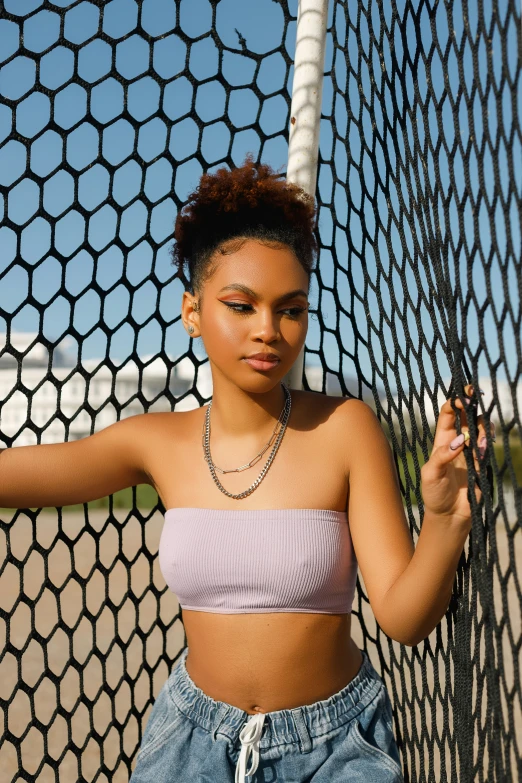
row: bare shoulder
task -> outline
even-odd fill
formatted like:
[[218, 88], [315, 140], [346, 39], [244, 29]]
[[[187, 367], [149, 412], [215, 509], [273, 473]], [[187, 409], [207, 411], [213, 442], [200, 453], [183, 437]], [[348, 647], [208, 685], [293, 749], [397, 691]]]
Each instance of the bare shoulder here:
[[342, 404], [344, 398], [333, 396], [310, 390], [305, 390], [291, 389], [292, 398], [295, 404], [296, 409], [300, 409], [304, 412], [312, 413], [321, 411], [332, 410]]
[[148, 412], [131, 417], [134, 421], [136, 426], [142, 432], [147, 429], [151, 435], [174, 431], [180, 434], [187, 428], [193, 427], [195, 421], [201, 414], [201, 408], [188, 411], [156, 412]]
[[357, 398], [349, 398], [324, 394], [319, 392], [300, 390], [292, 390], [292, 395], [296, 403], [296, 408], [305, 416], [315, 414], [319, 416], [326, 416], [329, 418], [333, 418], [338, 422], [341, 418], [351, 422], [358, 420], [363, 421], [369, 417], [376, 417], [373, 409], [365, 402]]
[[296, 418], [303, 428], [316, 428], [325, 442], [325, 449], [331, 453], [334, 448], [337, 464], [342, 465], [345, 478], [349, 478], [354, 457], [365, 440], [382, 434], [382, 429], [376, 414], [369, 404], [357, 398], [350, 398], [328, 395], [314, 392], [300, 391], [296, 399], [300, 413]]
[[357, 450], [363, 444], [375, 439], [376, 438], [381, 441], [384, 435], [384, 431], [375, 411], [367, 402], [357, 398], [343, 398], [342, 402], [337, 411], [337, 419], [339, 436], [345, 439], [349, 435], [349, 442], [353, 444]]
[[351, 426], [358, 424], [365, 425], [370, 421], [379, 423], [376, 415], [372, 407], [366, 402], [358, 398], [330, 398], [339, 401], [336, 409], [339, 417], [343, 417]]
[[194, 431], [196, 416], [201, 409], [189, 410], [191, 411], [155, 412], [149, 412], [132, 416], [127, 421], [132, 427], [136, 440], [140, 444], [143, 468], [150, 484], [154, 485], [153, 478], [158, 457], [167, 446], [171, 455], [187, 435]]

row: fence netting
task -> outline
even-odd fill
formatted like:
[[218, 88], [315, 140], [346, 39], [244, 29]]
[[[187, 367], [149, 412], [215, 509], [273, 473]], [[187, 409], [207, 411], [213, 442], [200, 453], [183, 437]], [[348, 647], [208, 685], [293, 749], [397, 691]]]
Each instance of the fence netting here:
[[[428, 639], [413, 649], [392, 641], [376, 625], [360, 573], [352, 616], [353, 636], [384, 678], [394, 706], [393, 722], [407, 782], [522, 780], [522, 595], [521, 322], [522, 254], [521, 21], [519, 1], [330, 0], [317, 188], [319, 260], [312, 282], [312, 317], [305, 351], [304, 388], [365, 399], [374, 407], [393, 447], [412, 536], [416, 543], [422, 520], [420, 467], [429, 456], [440, 403], [469, 382], [482, 390], [476, 411], [496, 423], [496, 443], [488, 436], [489, 465], [476, 474], [468, 455], [470, 489], [477, 480], [484, 494], [479, 504], [472, 493], [473, 528], [461, 558], [449, 611]], [[0, 230], [0, 329], [6, 333], [0, 352], [0, 445], [74, 438], [80, 419], [86, 436], [107, 422], [135, 413], [205, 404], [211, 396], [203, 376], [207, 360], [181, 326], [179, 305], [186, 281], [175, 277], [169, 253], [175, 216], [204, 171], [241, 165], [247, 153], [284, 171], [288, 147], [297, 2], [214, 0], [55, 0], [3, 0], [0, 4], [0, 183], [3, 212]], [[90, 511], [68, 514], [67, 508], [2, 510], [0, 521], [0, 776], [3, 781], [128, 781], [152, 702], [186, 643], [179, 604], [163, 582], [156, 559], [163, 506], [140, 508], [134, 487], [131, 510]], [[101, 370], [111, 376], [111, 391], [101, 399], [93, 392]], [[39, 375], [30, 360], [37, 348], [48, 358]], [[16, 334], [32, 331], [38, 336], [23, 347]], [[476, 448], [476, 416], [470, 416], [471, 441]], [[152, 368], [160, 383], [146, 383]], [[71, 360], [62, 362], [64, 340]]]

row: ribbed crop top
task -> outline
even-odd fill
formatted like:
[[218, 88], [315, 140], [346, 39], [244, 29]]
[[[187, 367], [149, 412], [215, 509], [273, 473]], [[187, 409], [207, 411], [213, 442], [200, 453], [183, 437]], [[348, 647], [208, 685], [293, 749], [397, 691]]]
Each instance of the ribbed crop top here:
[[159, 547], [159, 565], [167, 585], [177, 596], [182, 609], [228, 614], [243, 613], [291, 612], [335, 614], [350, 613], [356, 585], [357, 565], [346, 513], [323, 509], [295, 509], [225, 510], [201, 508], [171, 508], [166, 511]]

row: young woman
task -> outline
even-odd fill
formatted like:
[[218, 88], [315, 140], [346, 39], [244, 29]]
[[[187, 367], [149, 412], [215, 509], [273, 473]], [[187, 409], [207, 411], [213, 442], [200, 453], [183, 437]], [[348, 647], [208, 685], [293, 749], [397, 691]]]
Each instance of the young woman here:
[[248, 159], [242, 167], [205, 175], [176, 220], [174, 259], [181, 270], [187, 262], [191, 289], [182, 296], [182, 320], [190, 335], [203, 341], [212, 370], [213, 394], [210, 404], [188, 412], [143, 414], [117, 423], [79, 442], [8, 450], [0, 458], [0, 505], [14, 507], [60, 506], [95, 499], [139, 483], [153, 484], [167, 510], [158, 553], [162, 573], [182, 605], [187, 646], [152, 707], [131, 783], [283, 781], [325, 783], [402, 781], [400, 758], [393, 732], [391, 703], [383, 680], [351, 637], [351, 609], [359, 566], [376, 619], [385, 633], [402, 644], [415, 646], [431, 632], [447, 610], [457, 564], [471, 526], [464, 447], [469, 436], [464, 405], [458, 398], [463, 434], [458, 436], [450, 399], [440, 409], [432, 454], [421, 470], [425, 516], [415, 552], [405, 514], [391, 451], [375, 413], [363, 401], [289, 389], [281, 381], [298, 356], [307, 335], [310, 277], [317, 249], [314, 237], [314, 200], [265, 166]]

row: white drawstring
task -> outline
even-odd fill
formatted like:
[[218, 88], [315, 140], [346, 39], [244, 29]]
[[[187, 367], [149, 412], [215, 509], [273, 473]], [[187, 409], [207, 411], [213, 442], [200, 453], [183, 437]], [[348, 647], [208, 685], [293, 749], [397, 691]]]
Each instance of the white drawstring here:
[[[235, 783], [246, 783], [246, 776], [252, 775], [256, 772], [259, 762], [259, 741], [261, 737], [265, 718], [265, 714], [260, 713], [252, 716], [244, 726], [240, 733], [240, 739], [242, 744], [238, 761], [235, 773]], [[250, 754], [252, 754], [252, 762], [250, 770], [246, 771], [246, 766], [248, 762]]]

